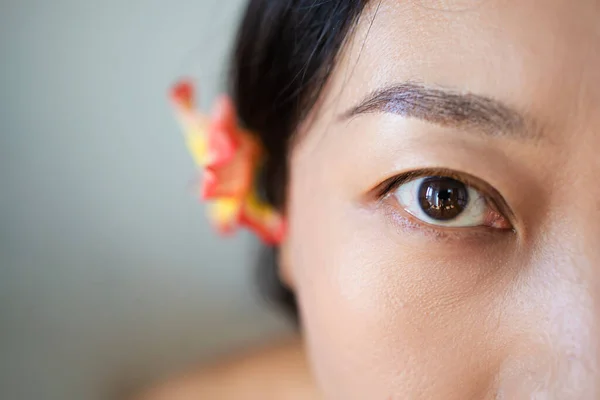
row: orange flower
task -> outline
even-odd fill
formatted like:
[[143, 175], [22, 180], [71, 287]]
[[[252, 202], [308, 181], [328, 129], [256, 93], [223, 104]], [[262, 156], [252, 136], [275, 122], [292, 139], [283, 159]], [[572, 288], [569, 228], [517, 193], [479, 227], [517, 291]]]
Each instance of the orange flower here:
[[267, 244], [278, 244], [283, 240], [285, 228], [282, 217], [269, 205], [260, 199], [256, 192], [256, 178], [264, 156], [264, 152], [257, 138], [249, 132], [238, 126], [235, 108], [229, 97], [221, 96], [217, 101], [212, 116], [208, 117], [196, 111], [193, 85], [186, 80], [177, 84], [172, 90], [171, 97], [175, 105], [180, 122], [184, 130], [187, 146], [196, 164], [205, 173], [201, 193], [203, 199], [211, 202], [210, 217], [220, 232], [225, 233], [233, 232], [240, 225], [246, 226], [253, 231]]

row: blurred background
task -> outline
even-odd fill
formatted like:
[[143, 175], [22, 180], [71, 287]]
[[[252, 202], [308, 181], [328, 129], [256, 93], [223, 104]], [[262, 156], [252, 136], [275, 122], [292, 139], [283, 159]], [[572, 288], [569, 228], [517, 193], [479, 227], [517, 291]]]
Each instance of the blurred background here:
[[229, 240], [220, 240], [208, 225], [194, 188], [195, 167], [188, 156], [167, 100], [167, 91], [176, 78], [189, 75], [201, 82], [204, 108], [224, 87], [229, 51], [245, 0], [0, 0], [0, 399], [89, 400], [114, 398], [117, 392], [137, 387], [197, 365], [216, 355], [285, 334], [291, 330], [283, 317], [261, 299], [255, 280], [258, 245], [244, 232]]

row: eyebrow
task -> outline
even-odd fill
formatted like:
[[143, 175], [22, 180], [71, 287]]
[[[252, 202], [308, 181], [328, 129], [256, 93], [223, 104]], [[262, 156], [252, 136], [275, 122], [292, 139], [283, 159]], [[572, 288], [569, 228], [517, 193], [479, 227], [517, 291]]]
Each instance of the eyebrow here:
[[522, 114], [499, 101], [480, 95], [424, 86], [425, 85], [409, 82], [395, 85], [378, 90], [370, 94], [359, 104], [343, 114], [342, 118], [347, 119], [361, 114], [378, 113], [391, 113], [410, 118], [415, 118], [443, 126], [477, 129], [493, 136], [513, 135], [520, 136], [530, 136], [533, 132], [527, 129], [529, 123], [526, 117]]

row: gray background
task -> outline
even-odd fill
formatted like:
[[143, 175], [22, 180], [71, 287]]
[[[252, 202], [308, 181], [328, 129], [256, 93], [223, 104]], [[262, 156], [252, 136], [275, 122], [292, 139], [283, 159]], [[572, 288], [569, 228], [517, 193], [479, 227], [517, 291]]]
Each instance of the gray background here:
[[214, 355], [290, 331], [281, 317], [263, 304], [252, 281], [257, 245], [248, 234], [238, 234], [235, 239], [221, 240], [210, 230], [193, 189], [194, 167], [187, 153], [165, 96], [170, 85], [178, 76], [193, 76], [203, 83], [205, 107], [223, 85], [226, 72], [226, 57], [244, 0], [95, 0], [0, 0], [0, 399], [108, 399], [115, 393], [198, 363]]

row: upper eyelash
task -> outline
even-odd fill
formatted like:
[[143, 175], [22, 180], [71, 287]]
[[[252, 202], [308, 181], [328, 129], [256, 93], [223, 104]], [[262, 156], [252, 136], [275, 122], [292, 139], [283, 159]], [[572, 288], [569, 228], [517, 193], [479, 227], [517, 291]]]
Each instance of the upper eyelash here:
[[483, 192], [488, 197], [494, 197], [496, 193], [488, 193], [494, 189], [488, 186], [488, 187], [480, 181], [463, 173], [447, 169], [436, 168], [438, 169], [423, 169], [410, 171], [402, 174], [397, 175], [385, 181], [381, 184], [379, 186], [378, 192], [380, 197], [383, 197], [392, 191], [396, 189], [401, 185], [422, 177], [439, 176], [454, 179], [474, 188], [479, 191]]
[[417, 171], [411, 171], [406, 173], [397, 175], [389, 179], [380, 184], [377, 190], [379, 197], [383, 197], [403, 184], [419, 178], [423, 176]]

